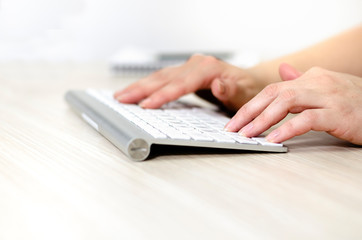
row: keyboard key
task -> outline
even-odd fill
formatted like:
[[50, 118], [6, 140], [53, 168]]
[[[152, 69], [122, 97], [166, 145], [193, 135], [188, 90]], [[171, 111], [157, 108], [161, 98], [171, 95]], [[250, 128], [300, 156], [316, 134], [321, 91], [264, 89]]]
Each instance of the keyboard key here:
[[211, 137], [217, 142], [231, 143], [235, 143], [235, 140], [233, 139], [232, 138], [220, 133], [212, 133], [208, 132], [207, 135]]
[[265, 137], [253, 137], [252, 139], [256, 141], [260, 144], [264, 146], [276, 146], [281, 147], [284, 145], [281, 143], [272, 143], [267, 141]]
[[204, 134], [200, 133], [196, 131], [187, 134], [193, 139], [197, 141], [213, 141], [215, 140], [211, 137]]
[[242, 136], [235, 132], [225, 132], [225, 134], [229, 136], [235, 140], [237, 142], [243, 144], [250, 144], [257, 145], [258, 143], [258, 142], [250, 138], [249, 138]]

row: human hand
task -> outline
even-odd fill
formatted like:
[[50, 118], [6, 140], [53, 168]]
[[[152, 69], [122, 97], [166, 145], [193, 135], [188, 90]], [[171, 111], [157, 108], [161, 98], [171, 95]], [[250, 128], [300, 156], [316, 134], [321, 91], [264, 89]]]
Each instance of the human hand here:
[[311, 130], [320, 131], [324, 131], [338, 138], [357, 144], [362, 145], [362, 78], [342, 73], [334, 72], [319, 68], [312, 68], [302, 75], [288, 65], [282, 64], [279, 71], [282, 79], [291, 81], [270, 84], [265, 88], [254, 98], [242, 107], [240, 109], [225, 127], [229, 131], [238, 131], [243, 135], [248, 137], [257, 136], [286, 117], [288, 113], [299, 113], [298, 115], [282, 124], [282, 125], [273, 131], [266, 137], [269, 142], [282, 142], [295, 136], [303, 134]]
[[117, 100], [123, 103], [138, 103], [145, 108], [158, 108], [170, 101], [175, 100], [184, 95], [193, 92], [204, 89], [210, 89], [213, 95], [227, 107], [231, 110], [236, 110], [253, 97], [266, 85], [261, 83], [254, 79], [247, 71], [219, 60], [210, 56], [194, 55], [184, 64], [180, 66], [166, 68], [156, 72], [147, 77], [142, 79], [122, 90], [116, 92], [114, 96]]

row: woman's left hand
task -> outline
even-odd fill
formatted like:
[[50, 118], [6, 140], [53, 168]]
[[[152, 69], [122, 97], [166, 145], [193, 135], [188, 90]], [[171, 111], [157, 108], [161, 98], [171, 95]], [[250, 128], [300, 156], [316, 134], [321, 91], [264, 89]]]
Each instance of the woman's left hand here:
[[282, 142], [295, 136], [303, 134], [311, 130], [320, 131], [324, 131], [338, 138], [357, 144], [362, 145], [362, 78], [356, 76], [330, 71], [320, 68], [315, 67], [302, 74], [298, 73], [295, 69], [286, 64], [281, 64], [279, 71], [283, 82], [275, 83], [269, 85], [240, 109], [225, 127], [227, 131], [238, 131], [243, 135], [247, 137], [251, 137], [259, 135], [286, 117], [288, 113], [299, 113], [298, 115], [282, 124], [282, 125], [273, 131], [266, 137], [269, 142]]

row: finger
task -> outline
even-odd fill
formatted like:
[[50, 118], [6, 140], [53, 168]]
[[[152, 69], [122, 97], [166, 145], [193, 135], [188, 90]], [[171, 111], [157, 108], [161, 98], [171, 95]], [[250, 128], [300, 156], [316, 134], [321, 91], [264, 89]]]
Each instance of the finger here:
[[237, 100], [241, 100], [243, 96], [243, 95], [246, 96], [242, 92], [241, 94], [238, 86], [236, 86], [237, 83], [231, 79], [226, 79], [228, 80], [217, 78], [211, 82], [211, 94], [216, 100], [216, 104], [218, 104], [222, 106], [222, 108], [226, 108], [231, 109], [235, 108], [239, 109], [241, 107], [237, 107], [233, 105], [233, 99], [236, 98]]
[[278, 96], [280, 91], [284, 88], [285, 83], [274, 83], [267, 86], [263, 90], [247, 103], [241, 107], [231, 120], [226, 124], [225, 129], [232, 132], [238, 131], [247, 124], [251, 122], [255, 118], [263, 112], [272, 101]]
[[143, 89], [144, 88], [136, 87], [136, 86], [140, 84], [138, 82], [137, 85], [124, 91], [115, 93], [114, 96], [115, 99], [122, 103], [137, 103], [141, 100], [148, 96], [148, 92]]
[[211, 91], [214, 96], [220, 100], [226, 100], [227, 96], [228, 88], [227, 90], [227, 85], [222, 81], [218, 78], [213, 81], [212, 80], [211, 87]]
[[154, 92], [146, 99], [139, 104], [145, 108], [159, 108], [164, 104], [171, 101], [175, 100], [184, 95], [189, 93], [194, 92], [200, 89], [206, 89], [210, 88], [210, 84], [214, 77], [220, 70], [220, 61], [213, 58], [202, 58], [203, 62], [197, 65], [194, 61], [199, 61], [198, 56], [192, 58], [189, 62], [190, 66], [184, 65], [180, 71], [180, 73], [175, 75], [173, 80], [168, 82], [166, 85]]
[[151, 74], [139, 80], [134, 83], [133, 83], [122, 89], [115, 92], [114, 95], [115, 98], [119, 98], [122, 95], [124, 95], [128, 93], [133, 91], [135, 89], [141, 88], [150, 83], [153, 78], [154, 73]]
[[313, 109], [322, 108], [325, 104], [325, 99], [315, 92], [311, 92], [307, 90], [295, 87], [283, 90], [273, 102], [259, 115], [249, 124], [240, 130], [240, 134], [249, 137], [257, 136], [259, 135], [286, 117], [288, 113], [299, 113], [307, 109]]
[[308, 109], [299, 114], [295, 117], [289, 120], [282, 125], [278, 128], [271, 132], [266, 138], [268, 141], [277, 143], [278, 142], [282, 142], [287, 140], [293, 137], [301, 135], [311, 130], [318, 131], [324, 131], [328, 132], [333, 130], [337, 125], [338, 118], [333, 117], [333, 111], [329, 109]]
[[114, 98], [123, 103], [136, 103], [150, 95], [152, 92], [166, 84], [165, 82], [157, 81], [152, 81], [150, 76], [145, 79], [143, 79], [135, 83], [120, 91], [118, 91], [114, 94]]
[[144, 108], [159, 108], [164, 104], [171, 101], [176, 100], [182, 96], [195, 91], [201, 88], [205, 88], [204, 83], [203, 85], [203, 80], [207, 78], [209, 73], [206, 71], [202, 71], [199, 69], [194, 69], [194, 72], [188, 74], [185, 78], [178, 76], [178, 78], [170, 82], [161, 88], [151, 94], [150, 96], [140, 103], [140, 106]]
[[168, 84], [173, 78], [173, 75], [178, 75], [178, 70], [175, 66], [171, 68], [168, 68], [155, 72], [147, 77], [142, 79], [122, 90], [115, 92], [114, 97], [119, 101], [125, 103], [137, 103], [143, 99], [146, 98], [156, 91]]
[[156, 92], [152, 94], [152, 95], [141, 102], [140, 105], [143, 108], [147, 108], [154, 109], [159, 108], [166, 103], [172, 101], [176, 100], [180, 97], [186, 94], [187, 92], [183, 86], [181, 85], [177, 88], [174, 83], [170, 84]]
[[303, 74], [290, 65], [285, 63], [281, 63], [279, 67], [279, 74], [282, 80], [284, 81], [293, 80], [301, 76]]
[[137, 81], [138, 82], [133, 83], [122, 89], [115, 91], [114, 96], [116, 98], [120, 97], [121, 95], [126, 94], [126, 93], [131, 91], [136, 88], [137, 88], [142, 85], [142, 82], [147, 82], [144, 79], [146, 78], [143, 78]]

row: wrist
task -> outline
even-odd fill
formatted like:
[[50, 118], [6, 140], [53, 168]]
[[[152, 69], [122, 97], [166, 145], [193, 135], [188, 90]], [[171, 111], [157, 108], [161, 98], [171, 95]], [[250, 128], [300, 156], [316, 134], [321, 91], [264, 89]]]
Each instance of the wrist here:
[[255, 82], [260, 90], [261, 90], [266, 86], [272, 83], [273, 83], [281, 81], [279, 74], [279, 63], [277, 63], [273, 61], [268, 61], [270, 62], [263, 62], [253, 67], [244, 70], [249, 74], [249, 75]]

